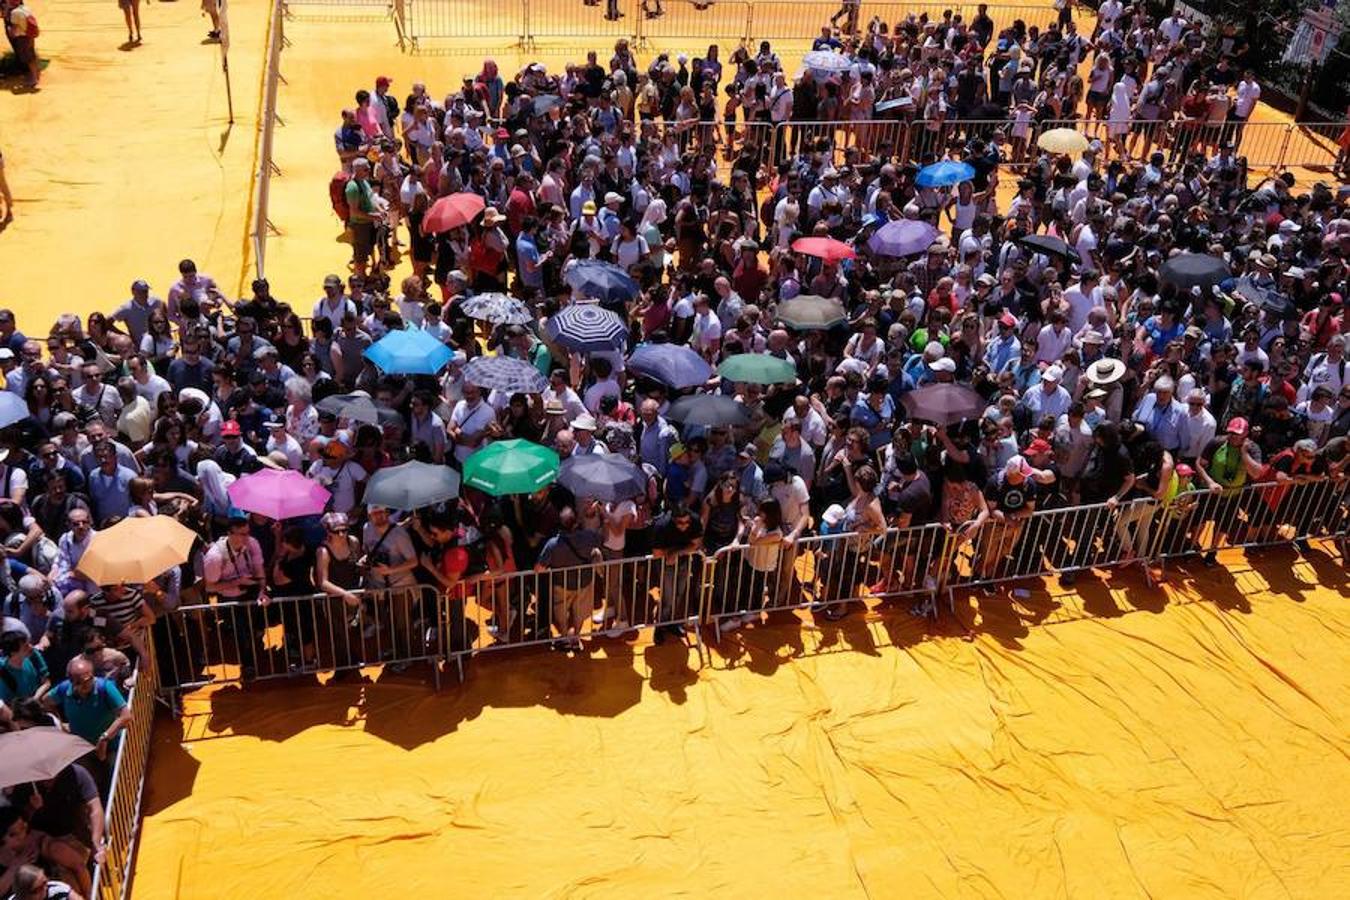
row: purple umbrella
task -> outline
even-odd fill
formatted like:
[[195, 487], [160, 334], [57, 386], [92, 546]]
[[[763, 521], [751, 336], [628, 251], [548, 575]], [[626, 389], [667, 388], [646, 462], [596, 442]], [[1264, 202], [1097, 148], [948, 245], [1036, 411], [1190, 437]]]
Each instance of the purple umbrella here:
[[940, 236], [938, 229], [925, 222], [907, 219], [890, 221], [876, 230], [868, 241], [868, 247], [874, 254], [890, 257], [903, 257], [925, 252]]
[[330, 492], [317, 483], [292, 470], [264, 469], [237, 479], [226, 490], [234, 506], [245, 511], [259, 514], [278, 521], [296, 517], [314, 515], [324, 511], [330, 498]]

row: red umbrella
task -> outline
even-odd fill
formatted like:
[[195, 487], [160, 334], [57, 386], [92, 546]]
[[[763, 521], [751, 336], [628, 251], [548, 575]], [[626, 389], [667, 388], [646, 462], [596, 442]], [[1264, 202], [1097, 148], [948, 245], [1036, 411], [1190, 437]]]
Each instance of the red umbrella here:
[[836, 263], [841, 260], [854, 258], [856, 254], [853, 248], [849, 245], [836, 239], [825, 237], [807, 237], [796, 240], [790, 247], [795, 252], [820, 258], [832, 263]]
[[456, 193], [436, 200], [424, 217], [422, 225], [423, 233], [429, 235], [436, 234], [466, 225], [485, 210], [485, 201], [483, 197], [470, 193]]

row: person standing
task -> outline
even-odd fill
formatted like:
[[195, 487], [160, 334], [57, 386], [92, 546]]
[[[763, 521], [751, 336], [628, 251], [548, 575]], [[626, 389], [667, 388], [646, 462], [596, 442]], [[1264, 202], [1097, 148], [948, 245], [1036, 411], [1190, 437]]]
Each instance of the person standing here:
[[[139, 10], [140, 0], [119, 0], [119, 5], [122, 10], [128, 31], [127, 44], [132, 45], [139, 45], [142, 41], [140, 15]], [[206, 2], [214, 3], [214, 0], [206, 0]]]
[[22, 0], [8, 0], [7, 7], [8, 11], [7, 20], [11, 42], [16, 57], [27, 71], [26, 84], [30, 90], [38, 89], [40, 77], [40, 66], [35, 44], [39, 31], [37, 19]]

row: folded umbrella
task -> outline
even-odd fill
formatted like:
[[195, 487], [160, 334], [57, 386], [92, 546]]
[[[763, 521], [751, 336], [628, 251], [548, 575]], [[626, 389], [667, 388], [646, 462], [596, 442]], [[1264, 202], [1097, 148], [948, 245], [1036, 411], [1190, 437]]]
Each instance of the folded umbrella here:
[[626, 362], [628, 370], [651, 378], [676, 390], [681, 390], [702, 385], [711, 377], [712, 368], [706, 360], [685, 344], [641, 344]]
[[174, 567], [186, 562], [198, 535], [170, 516], [156, 515], [124, 519], [111, 527], [95, 533], [78, 564], [78, 570], [97, 585], [128, 584], [144, 584]]
[[548, 380], [532, 364], [520, 359], [503, 356], [479, 356], [469, 361], [464, 368], [463, 376], [466, 381], [483, 388], [511, 393], [523, 393], [528, 394], [541, 393], [548, 387]]
[[377, 470], [368, 480], [363, 499], [364, 503], [404, 511], [427, 507], [458, 497], [461, 483], [460, 474], [448, 466], [412, 461], [400, 465]]
[[422, 225], [424, 235], [433, 235], [465, 226], [484, 211], [486, 205], [483, 196], [470, 193], [456, 193], [437, 199], [425, 215]]
[[567, 349], [582, 352], [607, 352], [624, 347], [628, 333], [627, 325], [618, 315], [595, 304], [582, 303], [567, 306], [548, 319], [545, 330], [548, 337]]
[[800, 295], [777, 305], [774, 318], [785, 325], [798, 330], [826, 330], [848, 322], [847, 312], [839, 301], [814, 295]]
[[719, 366], [717, 371], [724, 379], [734, 382], [768, 385], [794, 382], [797, 377], [796, 369], [790, 362], [767, 353], [742, 353], [727, 357]]
[[792, 243], [791, 248], [794, 252], [809, 256], [817, 257], [830, 262], [838, 262], [844, 259], [853, 259], [856, 255], [854, 248], [843, 242], [829, 237], [806, 237], [798, 239]]
[[563, 279], [583, 299], [594, 299], [610, 305], [621, 305], [637, 297], [640, 292], [640, 286], [626, 271], [614, 264], [598, 260], [587, 259], [571, 262], [564, 268]]
[[908, 219], [901, 219], [888, 222], [876, 230], [868, 241], [868, 247], [874, 254], [890, 257], [903, 257], [923, 253], [940, 237], [941, 232], [929, 223]]
[[88, 741], [54, 726], [37, 726], [16, 731], [0, 733], [0, 789], [26, 783], [53, 779], [65, 768], [94, 749]]
[[0, 428], [7, 427], [21, 421], [30, 416], [30, 411], [27, 405], [20, 396], [12, 392], [5, 391], [0, 393]]
[[453, 356], [451, 349], [426, 331], [416, 329], [391, 331], [364, 351], [364, 357], [387, 374], [412, 374], [435, 375], [449, 363]]
[[618, 453], [590, 454], [570, 457], [561, 464], [557, 481], [578, 497], [592, 498], [604, 502], [616, 502], [641, 496], [647, 491], [648, 477], [641, 468]]
[[553, 482], [556, 478], [560, 463], [557, 453], [546, 447], [522, 439], [512, 439], [492, 443], [469, 456], [463, 466], [463, 484], [495, 496], [531, 493]]
[[293, 470], [262, 469], [256, 472], [242, 476], [228, 486], [227, 493], [233, 505], [247, 512], [256, 513], [277, 521], [304, 516], [315, 515], [324, 511], [332, 494], [323, 486]]
[[1062, 127], [1047, 130], [1039, 135], [1037, 139], [1037, 146], [1051, 153], [1066, 154], [1080, 153], [1088, 148], [1089, 142], [1085, 136], [1071, 128]]
[[502, 293], [488, 292], [459, 300], [459, 308], [469, 317], [498, 324], [525, 324], [533, 321], [534, 317], [530, 310], [521, 300]]
[[978, 417], [985, 410], [987, 403], [975, 390], [965, 385], [938, 383], [918, 388], [903, 395], [902, 402], [910, 418], [928, 422], [941, 426], [947, 426]]
[[1081, 261], [1078, 252], [1062, 239], [1051, 235], [1033, 234], [1018, 239], [1016, 243], [1037, 253], [1063, 258], [1075, 263]]
[[750, 417], [743, 404], [730, 397], [721, 395], [699, 394], [679, 398], [671, 404], [666, 415], [669, 420], [687, 425], [710, 427], [726, 426], [731, 427], [749, 425]]
[[976, 173], [973, 167], [967, 163], [949, 160], [945, 160], [925, 167], [918, 172], [915, 179], [915, 185], [924, 188], [933, 188], [948, 187], [974, 178]]

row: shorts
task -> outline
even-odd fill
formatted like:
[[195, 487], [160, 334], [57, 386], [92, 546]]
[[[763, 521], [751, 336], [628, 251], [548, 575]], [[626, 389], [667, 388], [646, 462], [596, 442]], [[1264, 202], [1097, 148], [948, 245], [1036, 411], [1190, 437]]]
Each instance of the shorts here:
[[375, 224], [371, 222], [349, 222], [352, 235], [353, 252], [356, 262], [365, 263], [373, 253], [375, 238]]
[[33, 65], [38, 59], [35, 47], [35, 43], [33, 39], [29, 37], [13, 37], [12, 42], [16, 57], [26, 67]]
[[1103, 104], [1110, 98], [1108, 92], [1090, 91], [1087, 92], [1086, 98], [1088, 103]]

